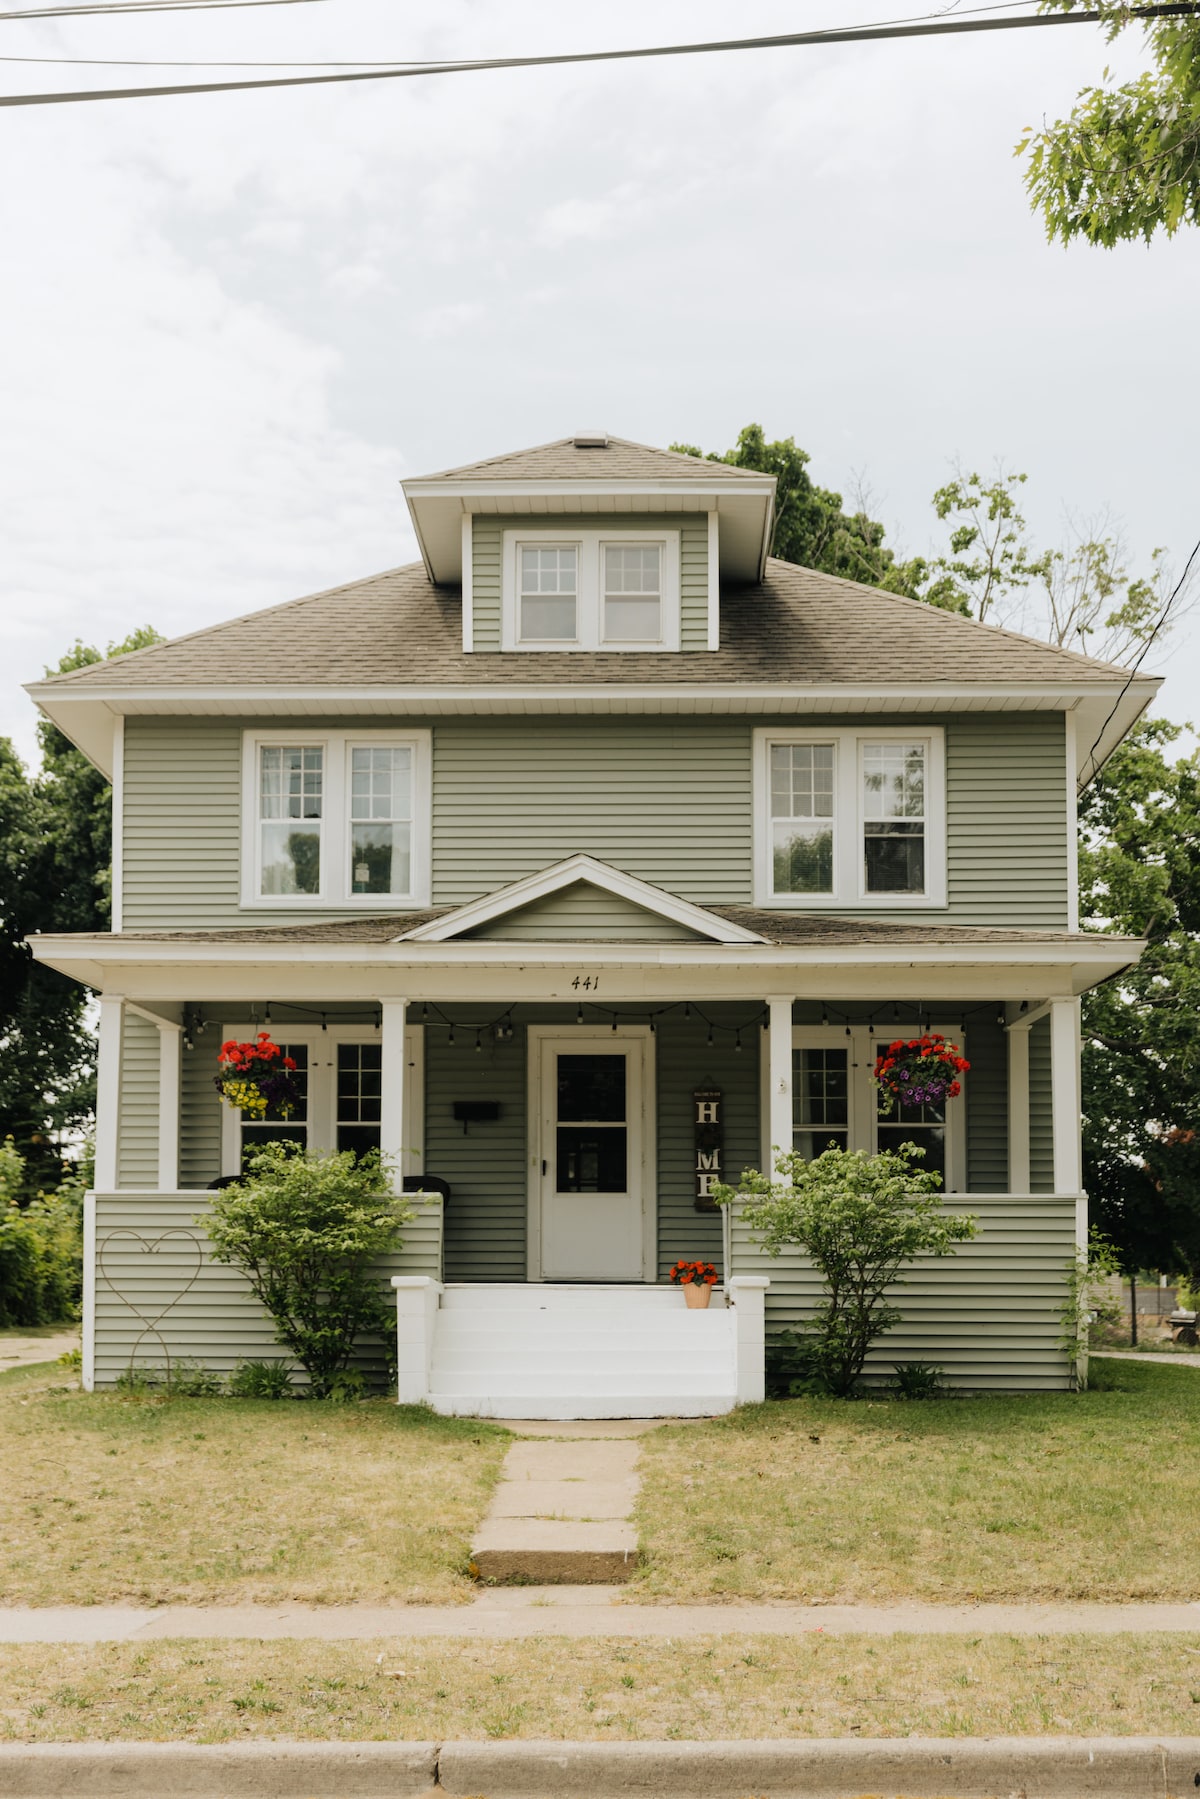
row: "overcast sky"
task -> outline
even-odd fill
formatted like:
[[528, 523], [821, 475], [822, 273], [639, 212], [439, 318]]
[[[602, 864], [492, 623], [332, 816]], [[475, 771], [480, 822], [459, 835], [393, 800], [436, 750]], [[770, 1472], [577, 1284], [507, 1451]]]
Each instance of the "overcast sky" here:
[[[1104, 66], [1139, 67], [1135, 40], [1114, 55], [1093, 26], [339, 87], [0, 111], [2, 650], [0, 725], [30, 755], [34, 712], [19, 688], [79, 637], [101, 645], [146, 622], [171, 635], [414, 558], [398, 480], [597, 425], [638, 440], [726, 448], [749, 419], [807, 448], [816, 480], [846, 490], [863, 478], [901, 548], [924, 552], [937, 537], [929, 499], [953, 459], [1027, 469], [1030, 519], [1047, 542], [1060, 535], [1063, 515], [1116, 514], [1140, 563], [1161, 543], [1180, 566], [1200, 532], [1195, 334], [1200, 233], [1111, 252], [1050, 247], [1027, 206], [1012, 148], [1024, 125], [1060, 115]], [[902, 14], [885, 0], [610, 0], [601, 8], [533, 0], [315, 0], [311, 4], [157, 17], [0, 22], [4, 56], [191, 59], [429, 59], [791, 30]], [[5, 91], [191, 78], [188, 73], [10, 62], [0, 69]], [[1192, 620], [1156, 661], [1170, 673], [1161, 708], [1180, 720], [1199, 711], [1200, 627]]]

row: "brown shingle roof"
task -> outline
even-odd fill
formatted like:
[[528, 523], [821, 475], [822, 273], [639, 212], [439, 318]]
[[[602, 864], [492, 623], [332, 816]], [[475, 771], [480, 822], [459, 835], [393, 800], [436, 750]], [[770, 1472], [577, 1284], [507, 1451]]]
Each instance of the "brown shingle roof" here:
[[721, 647], [715, 652], [676, 653], [463, 652], [460, 593], [433, 585], [417, 563], [207, 628], [172, 642], [70, 672], [47, 684], [59, 690], [95, 687], [288, 686], [310, 687], [559, 684], [570, 682], [660, 684], [890, 684], [913, 681], [963, 684], [1112, 682], [1126, 678], [1124, 669], [857, 583], [771, 559], [763, 584], [721, 592]]
[[702, 482], [707, 485], [768, 480], [763, 474], [610, 436], [605, 446], [577, 447], [571, 437], [428, 475], [411, 478], [412, 482], [435, 481], [451, 482], [480, 478], [504, 480], [585, 480], [591, 482], [604, 479]]

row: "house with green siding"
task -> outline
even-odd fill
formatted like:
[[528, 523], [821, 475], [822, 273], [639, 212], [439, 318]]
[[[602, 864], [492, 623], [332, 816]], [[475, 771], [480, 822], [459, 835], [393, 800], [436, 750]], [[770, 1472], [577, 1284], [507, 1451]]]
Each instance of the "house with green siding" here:
[[[904, 1321], [877, 1346], [869, 1374], [921, 1359], [967, 1390], [1064, 1388], [1077, 1372], [1060, 1345], [1068, 1268], [1087, 1228], [1080, 1162], [1079, 995], [1137, 958], [1139, 942], [1078, 930], [1075, 798], [1152, 698], [1154, 679], [772, 557], [773, 478], [596, 433], [403, 483], [422, 560], [32, 686], [35, 702], [113, 781], [114, 848], [112, 932], [35, 938], [34, 955], [97, 991], [100, 1014], [96, 1174], [86, 1213], [84, 1384], [110, 1386], [126, 1368], [190, 1358], [217, 1370], [281, 1352], [238, 1272], [209, 1261], [201, 1221], [211, 1191], [266, 1137], [319, 1149], [380, 1147], [415, 1212], [389, 1268], [397, 1298], [398, 1396], [449, 1412], [552, 1417], [702, 1413], [762, 1396], [764, 1339], [808, 1314], [819, 1289], [802, 1256], [767, 1259], [710, 1187], [786, 1150], [917, 1145], [979, 1232], [951, 1258], [917, 1265], [896, 1292]], [[871, 1074], [881, 1047], [918, 1030], [942, 1031], [971, 1061], [961, 1097], [886, 1110]], [[214, 1087], [219, 1045], [265, 1030], [296, 1062], [301, 1101], [288, 1118], [244, 1118]], [[708, 1310], [689, 1309], [667, 1273], [678, 1258], [712, 1260], [721, 1278]]]

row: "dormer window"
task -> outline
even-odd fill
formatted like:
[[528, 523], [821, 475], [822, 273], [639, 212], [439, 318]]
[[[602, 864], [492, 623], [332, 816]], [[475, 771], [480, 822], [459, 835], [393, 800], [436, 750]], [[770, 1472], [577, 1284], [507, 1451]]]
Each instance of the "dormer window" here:
[[580, 650], [649, 652], [678, 650], [680, 637], [680, 546], [678, 529], [595, 530], [566, 532], [505, 530], [503, 562], [503, 648], [512, 651]]

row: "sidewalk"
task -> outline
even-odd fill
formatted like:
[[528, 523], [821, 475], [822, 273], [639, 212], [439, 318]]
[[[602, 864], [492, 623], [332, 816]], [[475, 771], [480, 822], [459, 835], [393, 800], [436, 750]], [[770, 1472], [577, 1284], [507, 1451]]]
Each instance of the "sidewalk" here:
[[807, 1633], [889, 1635], [900, 1633], [1050, 1635], [1082, 1633], [1164, 1632], [1200, 1635], [1200, 1602], [1133, 1604], [824, 1605], [754, 1604], [658, 1606], [623, 1603], [624, 1587], [623, 1586], [485, 1588], [473, 1602], [460, 1606], [327, 1606], [285, 1605], [0, 1608], [0, 1643], [86, 1644], [174, 1639], [297, 1639], [339, 1641], [386, 1637], [509, 1640], [537, 1637], [683, 1639], [733, 1633], [796, 1635]]

